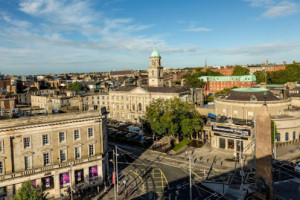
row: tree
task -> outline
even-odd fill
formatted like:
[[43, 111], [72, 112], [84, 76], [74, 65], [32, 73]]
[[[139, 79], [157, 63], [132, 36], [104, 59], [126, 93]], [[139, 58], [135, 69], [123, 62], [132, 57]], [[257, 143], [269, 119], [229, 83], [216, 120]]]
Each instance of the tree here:
[[250, 70], [246, 67], [239, 66], [235, 66], [233, 72], [232, 76], [233, 75], [234, 76], [238, 76], [249, 75], [250, 74]]
[[75, 81], [77, 82], [72, 83], [68, 85], [68, 90], [70, 91], [74, 91], [78, 92], [84, 90], [84, 89], [83, 85], [79, 82]]
[[272, 119], [271, 122], [271, 136], [272, 138], [271, 139], [273, 145], [276, 139], [277, 141], [277, 136], [278, 134], [276, 125], [274, 121]]
[[42, 189], [39, 187], [34, 187], [32, 183], [30, 181], [26, 181], [28, 182], [23, 183], [21, 187], [15, 195], [14, 194], [13, 200], [42, 200], [46, 199], [45, 195], [43, 193]]
[[181, 78], [186, 80], [187, 85], [190, 85], [191, 87], [198, 88], [203, 88], [206, 83], [201, 80], [199, 80], [199, 77], [204, 76], [220, 76], [222, 75], [218, 72], [214, 72], [208, 69], [205, 71], [200, 71], [204, 68], [200, 68], [195, 70], [197, 71], [193, 73], [189, 73], [182, 76]]
[[174, 98], [172, 99], [158, 99], [150, 104], [147, 108], [145, 118], [148, 122], [153, 132], [160, 135], [168, 135], [172, 136], [176, 138], [176, 142], [179, 142], [179, 137], [181, 136], [185, 138], [191, 136], [195, 133], [199, 132], [202, 128], [203, 120], [200, 115], [195, 109], [194, 105], [187, 102], [183, 102], [178, 98]]

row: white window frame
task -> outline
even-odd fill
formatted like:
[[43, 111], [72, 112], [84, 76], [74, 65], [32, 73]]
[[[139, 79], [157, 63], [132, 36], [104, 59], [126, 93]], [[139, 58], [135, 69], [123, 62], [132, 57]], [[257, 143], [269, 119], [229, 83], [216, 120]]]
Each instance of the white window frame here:
[[[58, 132], [58, 142], [61, 143], [65, 143], [66, 141], [66, 132], [65, 131], [62, 131]], [[62, 141], [60, 141], [60, 133], [63, 133], [64, 135], [64, 140]]]
[[[94, 136], [94, 127], [89, 127], [87, 128], [88, 138], [93, 138]], [[92, 135], [90, 137], [90, 134], [89, 130], [92, 129]]]
[[[88, 152], [89, 156], [94, 156], [95, 154], [95, 144], [89, 144], [88, 147]], [[91, 155], [90, 151], [90, 147], [91, 145], [93, 149], [93, 153]]]
[[[24, 159], [24, 166], [25, 170], [28, 170], [32, 169], [32, 156], [25, 156]], [[26, 169], [26, 158], [30, 158], [29, 159], [28, 165], [29, 164]]]
[[[66, 162], [67, 162], [68, 158], [67, 154], [68, 156], [67, 151], [67, 149], [59, 149], [59, 153], [60, 161], [61, 163]], [[61, 157], [61, 151], [64, 151], [65, 153], [65, 160], [62, 160]]]
[[[29, 136], [25, 136], [27, 137], [23, 137], [23, 147], [24, 149], [29, 148], [31, 148], [31, 137]], [[25, 147], [25, 139], [28, 138], [29, 138], [29, 146]]]
[[[43, 165], [46, 166], [51, 165], [51, 156], [50, 152], [43, 152]], [[46, 163], [45, 165], [45, 159], [44, 155], [47, 154], [48, 154], [48, 157], [49, 163]]]
[[[74, 156], [75, 160], [81, 159], [81, 147], [79, 146], [75, 147], [74, 148]], [[77, 147], [79, 150], [79, 156], [77, 159], [76, 155], [76, 151]]]
[[0, 164], [1, 162], [0, 167], [0, 175], [3, 175], [5, 172], [5, 165], [4, 160], [0, 160]]
[[3, 140], [0, 140], [0, 153], [4, 153], [4, 144]]
[[[80, 129], [74, 129], [73, 132], [73, 137], [74, 141], [82, 139], [81, 138]], [[78, 136], [79, 136], [76, 140], [75, 135], [75, 131], [78, 131]]]
[[[48, 134], [43, 134], [42, 137], [42, 144], [43, 146], [50, 145], [50, 135]], [[47, 136], [47, 143], [44, 143], [44, 136]]]

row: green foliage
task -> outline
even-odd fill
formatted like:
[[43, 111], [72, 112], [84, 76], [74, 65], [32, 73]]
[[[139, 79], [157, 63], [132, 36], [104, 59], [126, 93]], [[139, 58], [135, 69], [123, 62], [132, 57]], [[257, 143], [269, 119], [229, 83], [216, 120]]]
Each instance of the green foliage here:
[[200, 131], [202, 128], [203, 120], [200, 115], [195, 109], [194, 105], [187, 102], [184, 102], [177, 98], [171, 99], [158, 99], [150, 104], [147, 108], [145, 118], [148, 122], [153, 132], [159, 135], [167, 135], [189, 137], [194, 133]]
[[[270, 84], [284, 84], [288, 82], [295, 82], [300, 81], [300, 65], [298, 64], [288, 64], [285, 70], [281, 70], [272, 72], [267, 72], [266, 75], [267, 83]], [[261, 71], [258, 71], [253, 74], [256, 76], [256, 83], [258, 84], [262, 82], [265, 82], [265, 72]]]
[[235, 76], [239, 76], [248, 75], [250, 74], [250, 71], [247, 67], [237, 66], [235, 68], [234, 66], [233, 74], [231, 75]]
[[206, 99], [207, 102], [214, 102], [214, 96], [207, 96]]
[[235, 86], [231, 88], [226, 88], [222, 90], [215, 93], [214, 96], [226, 94], [227, 94], [233, 89], [238, 87]]
[[79, 82], [75, 81], [77, 82], [72, 83], [68, 85], [68, 90], [71, 91], [76, 91], [77, 92], [85, 90], [84, 89], [83, 85]]
[[46, 199], [41, 188], [39, 187], [34, 187], [30, 181], [28, 181], [24, 183], [23, 184], [16, 194], [14, 195], [13, 200], [42, 200]]
[[180, 85], [181, 83], [181, 81], [175, 80], [174, 83], [176, 85]]
[[222, 75], [218, 72], [214, 72], [208, 69], [205, 72], [200, 70], [202, 70], [202, 68], [200, 68], [195, 70], [197, 71], [193, 73], [189, 73], [182, 76], [182, 79], [185, 79], [188, 86], [189, 85], [195, 88], [203, 88], [206, 83], [201, 80], [199, 80], [199, 77], [204, 76], [220, 76]]
[[191, 140], [189, 140], [185, 139], [180, 142], [181, 143], [175, 144], [175, 145], [173, 149], [176, 153], [178, 151], [187, 145], [191, 142], [193, 141]]
[[271, 135], [272, 139], [271, 137], [272, 143], [273, 145], [274, 143], [274, 141], [277, 140], [277, 136], [278, 134], [276, 125], [274, 121], [272, 119], [271, 121]]

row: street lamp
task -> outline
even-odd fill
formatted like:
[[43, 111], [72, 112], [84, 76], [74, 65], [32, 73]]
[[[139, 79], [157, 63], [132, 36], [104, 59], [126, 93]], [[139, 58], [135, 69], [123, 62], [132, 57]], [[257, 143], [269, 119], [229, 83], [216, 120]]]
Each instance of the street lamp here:
[[73, 163], [70, 163], [70, 169], [69, 173], [70, 177], [70, 188], [71, 200], [73, 200], [73, 192], [72, 179], [72, 171]]

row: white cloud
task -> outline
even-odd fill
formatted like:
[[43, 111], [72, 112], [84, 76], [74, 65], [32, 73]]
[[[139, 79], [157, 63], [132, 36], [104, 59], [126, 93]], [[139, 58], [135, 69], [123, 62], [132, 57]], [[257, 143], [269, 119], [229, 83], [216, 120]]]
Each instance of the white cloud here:
[[268, 18], [273, 18], [285, 16], [291, 15], [297, 12], [297, 4], [288, 2], [287, 1], [283, 1], [276, 5], [270, 7], [261, 15]]
[[21, 0], [20, 5], [19, 3], [20, 8], [19, 9], [23, 12], [30, 15], [37, 17], [43, 17], [48, 20], [54, 23], [63, 24], [87, 24], [99, 18], [100, 16], [94, 12], [91, 8], [90, 1], [82, 1], [76, 0], [72, 1], [62, 0]]
[[251, 7], [253, 7], [262, 8], [264, 11], [261, 16], [267, 18], [272, 18], [288, 16], [294, 14], [298, 12], [299, 6], [296, 2], [295, 4], [292, 0], [245, 0], [243, 1], [248, 2]]
[[181, 31], [188, 32], [203, 32], [204, 31], [205, 32], [212, 31], [212, 29], [204, 27], [192, 27], [194, 28], [189, 28], [181, 30]]

